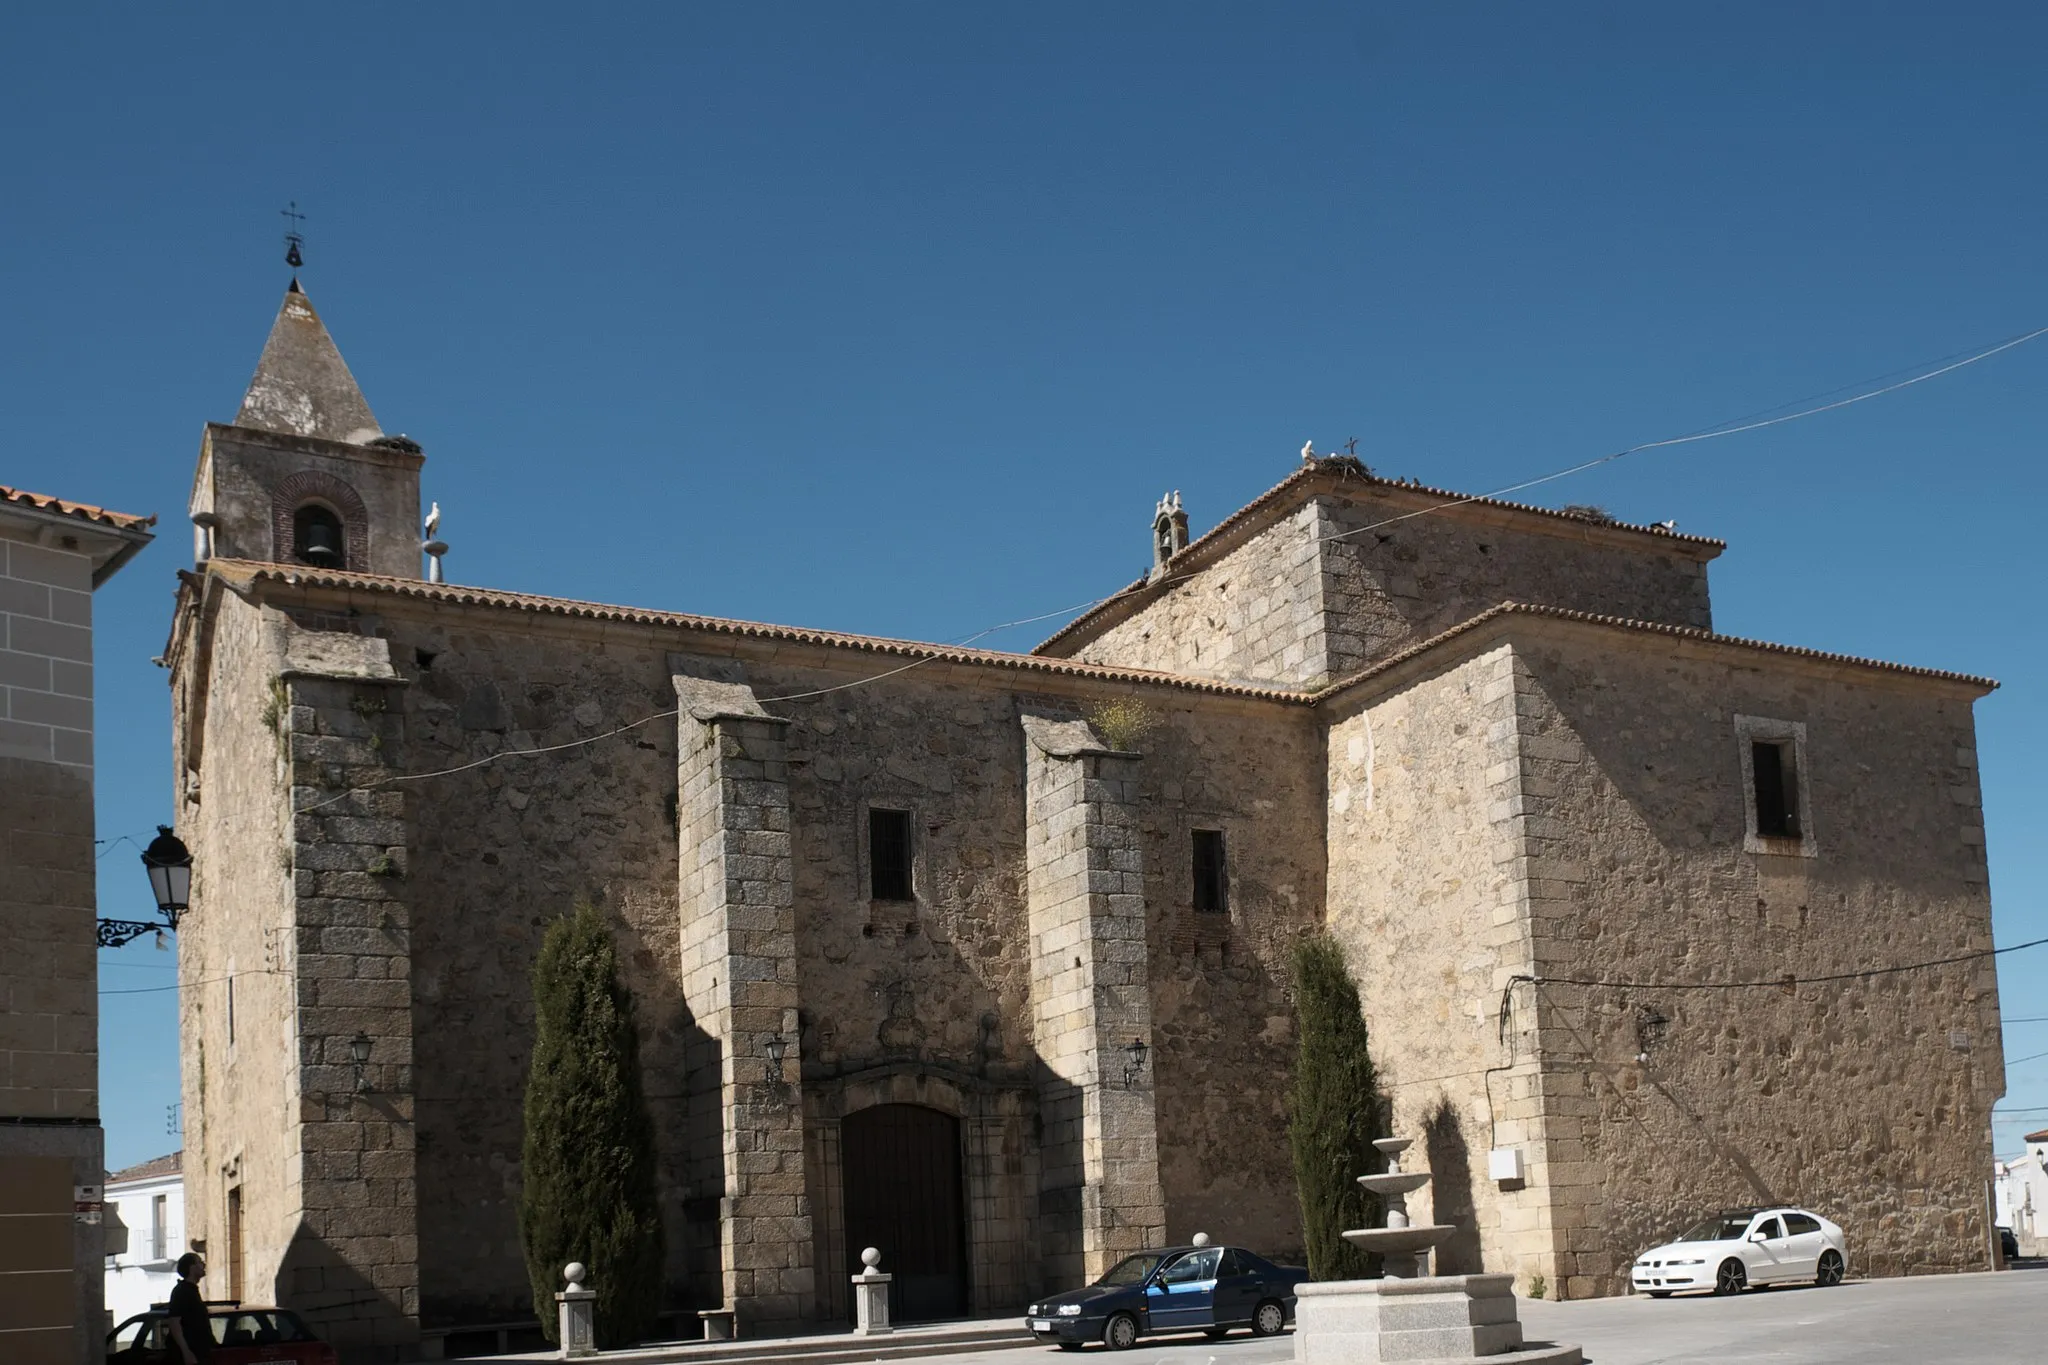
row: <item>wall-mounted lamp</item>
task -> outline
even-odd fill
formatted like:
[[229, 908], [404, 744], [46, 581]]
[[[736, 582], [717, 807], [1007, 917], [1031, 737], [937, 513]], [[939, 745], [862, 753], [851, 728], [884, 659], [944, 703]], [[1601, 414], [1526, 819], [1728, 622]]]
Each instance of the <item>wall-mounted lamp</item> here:
[[783, 1072], [783, 1063], [788, 1050], [788, 1040], [779, 1031], [767, 1037], [762, 1046], [768, 1063], [766, 1083], [773, 1095], [783, 1099], [788, 1099], [789, 1089]]
[[368, 1092], [368, 1087], [366, 1069], [372, 1055], [373, 1045], [372, 1039], [365, 1033], [359, 1032], [351, 1041], [349, 1045], [354, 1068], [355, 1090], [359, 1093]]
[[145, 934], [156, 933], [162, 947], [161, 933], [166, 927], [174, 933], [189, 904], [189, 891], [193, 859], [186, 847], [167, 826], [158, 826], [158, 834], [141, 856], [163, 924], [102, 919], [97, 921], [97, 945], [102, 948], [119, 947]]
[[1141, 1038], [1134, 1038], [1123, 1050], [1124, 1056], [1123, 1083], [1125, 1088], [1132, 1088], [1143, 1074], [1149, 1050], [1147, 1045]]

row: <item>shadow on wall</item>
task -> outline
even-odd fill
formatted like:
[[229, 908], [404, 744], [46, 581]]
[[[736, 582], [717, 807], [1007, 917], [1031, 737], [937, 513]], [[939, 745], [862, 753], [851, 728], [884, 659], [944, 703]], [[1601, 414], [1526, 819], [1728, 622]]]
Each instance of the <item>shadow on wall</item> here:
[[[720, 1208], [724, 1192], [722, 1092], [724, 1044], [701, 1028], [680, 992], [680, 967], [655, 950], [643, 925], [629, 915], [617, 915], [615, 899], [602, 902], [613, 910], [621, 976], [634, 998], [641, 1027], [642, 1089], [656, 1129], [658, 1193], [665, 1233], [664, 1313], [688, 1315], [702, 1308], [723, 1306]], [[697, 1326], [691, 1317], [684, 1330]]]
[[411, 1359], [416, 1353], [411, 1346], [397, 1343], [414, 1339], [415, 1331], [399, 1304], [365, 1278], [359, 1269], [346, 1263], [334, 1248], [300, 1223], [282, 1259], [275, 1283], [275, 1304], [296, 1311], [316, 1336], [335, 1346], [343, 1361], [349, 1363]]
[[1433, 1221], [1439, 1224], [1450, 1223], [1458, 1230], [1436, 1250], [1434, 1273], [1441, 1275], [1481, 1273], [1483, 1268], [1469, 1147], [1458, 1115], [1448, 1099], [1443, 1097], [1424, 1121], [1424, 1136], [1433, 1200]]

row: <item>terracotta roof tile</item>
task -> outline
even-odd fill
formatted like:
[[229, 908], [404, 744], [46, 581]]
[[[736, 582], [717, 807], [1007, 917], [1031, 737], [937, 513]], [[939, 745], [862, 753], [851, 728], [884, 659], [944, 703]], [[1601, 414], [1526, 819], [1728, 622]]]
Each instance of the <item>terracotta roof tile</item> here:
[[627, 607], [382, 576], [216, 559], [207, 566], [223, 576], [250, 582], [271, 582], [383, 593], [395, 596], [574, 617], [698, 630], [727, 635], [859, 650], [883, 655], [1016, 669], [1028, 672], [1157, 685], [1210, 694], [1294, 703], [1305, 701], [1305, 694], [1295, 690], [1255, 687], [1152, 670], [1089, 664], [1029, 655]]
[[140, 530], [157, 524], [155, 515], [139, 516], [117, 512], [90, 505], [0, 485], [0, 502], [84, 520], [119, 530]]
[[1712, 631], [1517, 602], [1505, 602], [1310, 694], [1316, 704], [1491, 622], [1507, 616], [1521, 615], [1582, 623], [1631, 632], [1658, 635], [1802, 659], [1830, 662], [1895, 674], [1961, 684], [1991, 691], [2000, 685], [1989, 678], [1720, 634]]
[[[1612, 521], [1594, 521], [1574, 513], [1482, 496], [1464, 494], [1407, 480], [1384, 479], [1370, 473], [1362, 462], [1350, 456], [1333, 456], [1305, 465], [1196, 539], [1174, 557], [1174, 563], [1184, 563], [1241, 529], [1300, 499], [1305, 484], [1329, 475], [1343, 481], [1355, 480], [1367, 486], [1402, 490], [1442, 500], [1448, 506], [1478, 506], [1529, 514], [1583, 526], [1598, 526], [1696, 546], [1726, 549], [1724, 540], [1682, 534], [1659, 527]], [[1033, 651], [1041, 654], [1075, 634], [1085, 633], [1088, 627], [1151, 587], [1166, 588], [1181, 579], [1174, 573], [1161, 580], [1141, 579], [1105, 599], [1056, 631]]]
[[1828, 662], [1992, 690], [2000, 685], [1993, 679], [1725, 635], [1710, 631], [1508, 601], [1316, 691], [1257, 687], [1153, 670], [1082, 663], [1062, 659], [635, 608], [365, 574], [217, 559], [207, 569], [229, 579], [384, 593], [395, 596], [580, 618], [682, 628], [735, 636], [848, 649], [906, 658], [945, 661], [1115, 682], [1142, 683], [1216, 695], [1312, 706], [1496, 619], [1517, 615], [1576, 622], [1636, 633], [1670, 637], [1788, 657]]
[[181, 1174], [182, 1164], [182, 1151], [164, 1155], [107, 1175], [105, 1183], [109, 1185], [146, 1180]]

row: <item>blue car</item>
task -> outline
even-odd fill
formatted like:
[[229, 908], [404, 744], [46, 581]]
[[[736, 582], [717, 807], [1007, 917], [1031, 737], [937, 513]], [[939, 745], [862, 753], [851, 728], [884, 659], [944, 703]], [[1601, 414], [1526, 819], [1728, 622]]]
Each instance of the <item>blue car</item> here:
[[1280, 1267], [1242, 1248], [1192, 1245], [1139, 1252], [1126, 1257], [1091, 1286], [1052, 1297], [1030, 1306], [1026, 1325], [1036, 1338], [1056, 1343], [1061, 1349], [1076, 1350], [1089, 1341], [1100, 1340], [1111, 1349], [1129, 1349], [1144, 1335], [1199, 1331], [1218, 1338], [1236, 1326], [1248, 1327], [1256, 1336], [1276, 1336], [1294, 1316], [1297, 1286], [1311, 1278], [1305, 1269]]

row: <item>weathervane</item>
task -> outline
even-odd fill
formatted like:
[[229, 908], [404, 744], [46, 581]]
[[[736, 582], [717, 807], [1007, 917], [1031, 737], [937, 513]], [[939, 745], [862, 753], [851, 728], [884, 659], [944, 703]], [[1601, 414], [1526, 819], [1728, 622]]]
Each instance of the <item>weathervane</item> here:
[[304, 265], [301, 250], [304, 239], [298, 228], [306, 216], [296, 210], [296, 201], [291, 201], [286, 210], [279, 211], [288, 221], [288, 229], [284, 237], [287, 247], [285, 258], [287, 264], [295, 270]]

